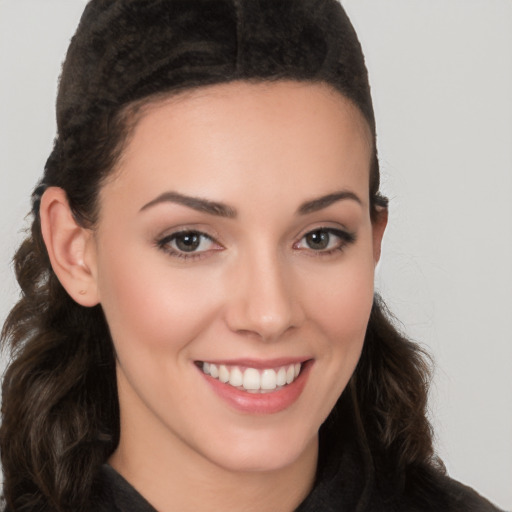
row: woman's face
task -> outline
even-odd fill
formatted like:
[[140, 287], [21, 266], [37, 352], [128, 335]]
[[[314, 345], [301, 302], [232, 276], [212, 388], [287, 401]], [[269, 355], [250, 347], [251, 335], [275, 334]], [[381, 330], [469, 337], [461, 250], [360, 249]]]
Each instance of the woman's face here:
[[369, 129], [358, 110], [326, 85], [284, 82], [269, 84], [231, 83], [200, 89], [151, 105], [137, 124], [116, 171], [100, 192], [100, 217], [94, 237], [94, 271], [98, 292], [115, 345], [121, 417], [121, 452], [146, 457], [173, 457], [174, 462], [196, 458], [226, 469], [240, 471], [264, 471], [285, 467], [316, 447], [317, 432], [351, 377], [359, 358], [372, 303], [374, 273], [384, 222], [372, 226], [369, 213], [369, 168], [371, 153]]

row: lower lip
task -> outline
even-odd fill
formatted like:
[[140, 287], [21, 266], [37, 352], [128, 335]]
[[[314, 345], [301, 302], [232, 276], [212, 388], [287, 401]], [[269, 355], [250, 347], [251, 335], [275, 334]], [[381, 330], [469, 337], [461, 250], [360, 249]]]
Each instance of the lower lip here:
[[240, 390], [228, 384], [222, 383], [217, 379], [205, 374], [200, 370], [201, 374], [217, 395], [219, 396], [231, 406], [241, 412], [249, 414], [273, 414], [284, 410], [293, 405], [299, 398], [306, 384], [313, 361], [304, 362], [300, 375], [291, 383], [279, 390], [263, 393], [252, 393]]

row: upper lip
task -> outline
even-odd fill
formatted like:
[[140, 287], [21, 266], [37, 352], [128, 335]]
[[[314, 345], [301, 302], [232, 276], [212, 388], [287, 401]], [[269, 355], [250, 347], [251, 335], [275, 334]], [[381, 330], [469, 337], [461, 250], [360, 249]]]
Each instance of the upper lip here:
[[309, 357], [302, 357], [285, 357], [269, 359], [238, 358], [236, 359], [205, 359], [200, 362], [207, 362], [211, 364], [231, 366], [248, 367], [257, 369], [276, 368], [298, 363], [304, 363], [312, 359]]

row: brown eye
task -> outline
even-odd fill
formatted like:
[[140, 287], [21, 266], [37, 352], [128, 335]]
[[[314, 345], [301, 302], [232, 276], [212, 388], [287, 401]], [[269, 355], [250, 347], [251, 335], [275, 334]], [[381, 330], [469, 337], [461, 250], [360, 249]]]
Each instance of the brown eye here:
[[214, 250], [221, 250], [223, 247], [216, 243], [211, 237], [204, 233], [197, 231], [180, 231], [167, 236], [157, 242], [158, 247], [173, 256], [182, 257], [191, 257], [200, 256]]
[[315, 253], [326, 255], [338, 250], [341, 251], [348, 245], [356, 241], [355, 234], [338, 229], [332, 228], [319, 228], [305, 234], [294, 246], [295, 249], [312, 251]]
[[328, 248], [330, 243], [331, 235], [330, 233], [324, 230], [319, 230], [308, 233], [305, 237], [305, 241], [307, 245], [310, 249], [317, 250], [324, 250]]
[[174, 242], [177, 249], [184, 252], [193, 252], [197, 250], [201, 244], [201, 239], [203, 235], [193, 232], [189, 232], [185, 233], [182, 233], [175, 235]]

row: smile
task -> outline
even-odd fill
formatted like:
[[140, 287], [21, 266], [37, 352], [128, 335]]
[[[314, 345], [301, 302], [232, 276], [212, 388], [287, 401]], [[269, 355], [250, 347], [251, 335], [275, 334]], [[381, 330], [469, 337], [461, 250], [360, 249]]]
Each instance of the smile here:
[[233, 366], [222, 364], [216, 364], [207, 362], [203, 362], [198, 364], [203, 373], [223, 383], [238, 389], [252, 393], [268, 393], [279, 390], [288, 385], [294, 382], [301, 372], [302, 364], [296, 363], [282, 366], [275, 368], [267, 368], [259, 369], [248, 367], [244, 368], [237, 366]]

